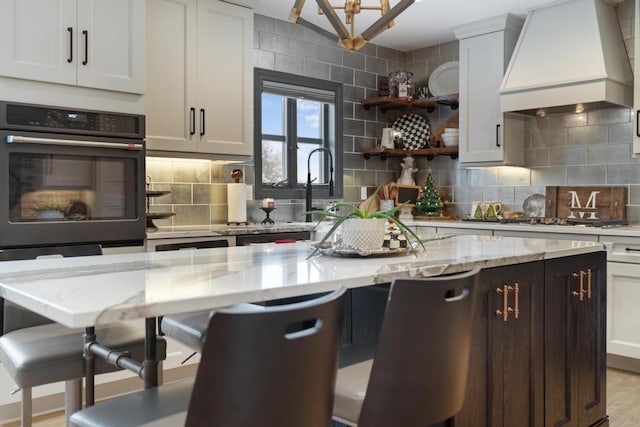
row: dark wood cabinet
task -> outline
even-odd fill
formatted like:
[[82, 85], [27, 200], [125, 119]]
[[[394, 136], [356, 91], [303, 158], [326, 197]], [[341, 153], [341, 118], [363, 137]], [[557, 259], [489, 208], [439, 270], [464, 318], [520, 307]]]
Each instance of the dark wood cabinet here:
[[467, 386], [465, 405], [455, 419], [455, 426], [542, 426], [544, 410], [543, 403], [543, 323], [544, 263], [541, 261], [481, 270], [481, 287], [475, 315], [469, 382]]
[[[450, 425], [458, 427], [596, 427], [608, 425], [606, 410], [606, 252], [598, 252], [582, 255], [483, 269], [480, 274], [480, 286], [474, 319], [469, 375], [464, 406]], [[384, 314], [388, 288], [380, 286], [358, 289], [352, 296], [350, 308], [352, 342], [374, 343]]]
[[545, 277], [546, 284], [545, 293], [545, 426], [589, 426], [602, 424], [606, 419], [606, 345], [605, 341], [606, 327], [606, 259], [604, 252], [556, 259], [547, 261]]

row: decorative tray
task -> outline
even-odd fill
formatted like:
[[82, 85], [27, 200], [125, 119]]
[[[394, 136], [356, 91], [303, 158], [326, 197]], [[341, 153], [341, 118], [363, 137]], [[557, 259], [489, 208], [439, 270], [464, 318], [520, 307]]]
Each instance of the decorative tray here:
[[[318, 251], [323, 255], [345, 257], [373, 257], [396, 256], [401, 256], [406, 255], [414, 250], [413, 248], [409, 247], [393, 249], [383, 247], [375, 250], [362, 250], [344, 246], [333, 246], [331, 242], [324, 242], [322, 247], [318, 247]], [[314, 249], [317, 247], [317, 243], [312, 243], [310, 248]]]

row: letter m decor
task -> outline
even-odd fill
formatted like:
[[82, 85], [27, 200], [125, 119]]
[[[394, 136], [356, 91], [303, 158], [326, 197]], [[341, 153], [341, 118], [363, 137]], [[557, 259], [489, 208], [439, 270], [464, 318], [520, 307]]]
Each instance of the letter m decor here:
[[572, 218], [605, 219], [626, 219], [627, 188], [622, 186], [592, 187], [562, 187], [548, 186], [546, 189], [546, 202], [545, 217]]

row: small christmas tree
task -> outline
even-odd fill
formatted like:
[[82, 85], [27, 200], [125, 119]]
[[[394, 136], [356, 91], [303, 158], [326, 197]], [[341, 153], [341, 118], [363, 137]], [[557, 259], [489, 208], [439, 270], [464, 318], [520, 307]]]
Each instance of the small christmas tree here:
[[420, 196], [416, 201], [415, 206], [419, 216], [426, 216], [435, 217], [442, 216], [442, 211], [444, 206], [441, 198], [434, 181], [431, 170], [429, 170], [427, 176], [426, 181], [421, 191]]

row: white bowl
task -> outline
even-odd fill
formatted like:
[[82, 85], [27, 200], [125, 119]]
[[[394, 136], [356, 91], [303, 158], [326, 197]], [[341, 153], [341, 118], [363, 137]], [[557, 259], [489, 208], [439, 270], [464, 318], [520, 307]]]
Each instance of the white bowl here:
[[459, 129], [457, 128], [445, 128], [443, 132], [443, 133], [450, 134], [459, 134]]
[[445, 146], [447, 147], [458, 146], [459, 140], [459, 136], [456, 134], [451, 134], [443, 133], [441, 136]]

